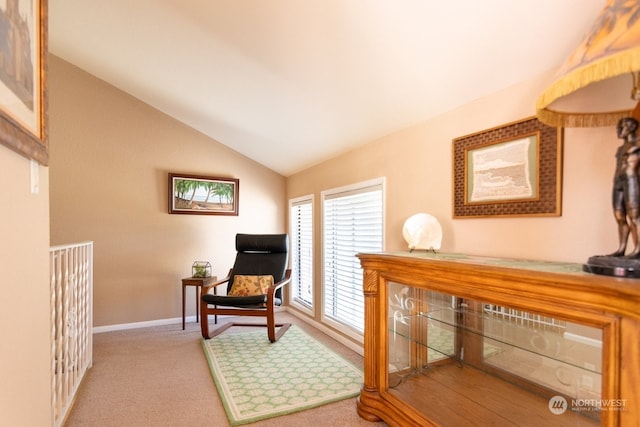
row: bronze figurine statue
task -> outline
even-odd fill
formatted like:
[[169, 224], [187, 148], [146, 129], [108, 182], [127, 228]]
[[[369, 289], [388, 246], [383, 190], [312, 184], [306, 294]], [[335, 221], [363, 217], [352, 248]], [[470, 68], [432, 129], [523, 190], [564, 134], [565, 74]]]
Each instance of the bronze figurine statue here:
[[640, 243], [638, 237], [638, 233], [640, 222], [640, 180], [639, 176], [640, 154], [640, 148], [636, 134], [638, 127], [638, 120], [628, 117], [620, 120], [617, 125], [617, 136], [623, 140], [623, 144], [618, 149], [616, 155], [616, 168], [614, 178], [612, 197], [614, 215], [618, 225], [619, 247], [611, 256], [618, 257], [625, 255], [629, 237], [633, 245], [630, 253], [625, 256], [629, 258], [637, 258], [640, 254]]
[[640, 278], [640, 146], [637, 134], [639, 123], [635, 118], [626, 117], [619, 120], [617, 127], [617, 136], [624, 141], [616, 153], [616, 167], [614, 175], [612, 194], [613, 211], [618, 227], [619, 246], [616, 251], [608, 255], [600, 255], [590, 257], [587, 264], [583, 264], [583, 270], [594, 273], [615, 276]]

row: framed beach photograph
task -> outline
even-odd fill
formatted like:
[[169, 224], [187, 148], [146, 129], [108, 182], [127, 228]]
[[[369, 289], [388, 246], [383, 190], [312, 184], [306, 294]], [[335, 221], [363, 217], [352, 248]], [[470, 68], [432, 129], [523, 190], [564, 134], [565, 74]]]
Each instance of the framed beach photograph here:
[[524, 120], [454, 139], [453, 144], [454, 171], [453, 208], [453, 218], [461, 218], [505, 216], [560, 216], [561, 210], [562, 129], [545, 125], [534, 118]]
[[239, 179], [191, 175], [169, 173], [169, 214], [231, 215], [238, 216]]
[[538, 157], [539, 145], [539, 132], [527, 135], [522, 135], [502, 142], [498, 142], [467, 149], [465, 157], [466, 164], [465, 171], [465, 204], [492, 202], [537, 200], [539, 195], [538, 175], [539, 167]]
[[12, 0], [0, 2], [0, 142], [22, 155], [47, 166], [49, 160], [47, 126], [46, 72], [47, 32], [47, 0]]

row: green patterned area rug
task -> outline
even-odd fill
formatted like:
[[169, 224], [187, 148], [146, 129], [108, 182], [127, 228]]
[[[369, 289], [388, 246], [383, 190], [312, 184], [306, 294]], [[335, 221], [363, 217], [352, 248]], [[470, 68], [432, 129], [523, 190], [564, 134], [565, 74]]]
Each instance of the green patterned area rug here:
[[270, 343], [264, 330], [240, 333], [225, 333], [208, 340], [201, 340], [214, 379], [230, 423], [235, 426], [304, 410], [358, 395], [363, 383], [362, 371], [297, 327], [293, 326], [275, 343]]

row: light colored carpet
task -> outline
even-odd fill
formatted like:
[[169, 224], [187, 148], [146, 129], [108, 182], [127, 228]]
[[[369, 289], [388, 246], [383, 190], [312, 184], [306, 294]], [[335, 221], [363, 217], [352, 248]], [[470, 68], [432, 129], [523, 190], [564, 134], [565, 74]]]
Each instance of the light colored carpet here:
[[236, 426], [300, 411], [357, 396], [362, 386], [363, 372], [295, 326], [293, 326], [275, 343], [270, 343], [264, 331], [256, 331], [232, 334], [223, 334], [209, 340], [202, 340], [204, 350], [231, 425]]
[[[183, 332], [180, 323], [169, 325], [94, 334], [94, 362], [82, 384], [73, 407], [64, 427], [189, 427], [210, 426], [221, 427], [230, 426], [202, 349], [199, 323], [188, 322]], [[249, 427], [384, 427], [385, 422], [371, 423], [360, 418], [356, 411], [356, 398], [350, 398], [304, 411], [252, 423]], [[292, 322], [356, 366], [362, 368], [363, 362], [362, 357], [311, 326], [286, 312], [277, 313], [277, 322]], [[233, 327], [224, 333], [244, 333], [252, 328]], [[255, 328], [263, 333], [266, 340], [266, 329]]]

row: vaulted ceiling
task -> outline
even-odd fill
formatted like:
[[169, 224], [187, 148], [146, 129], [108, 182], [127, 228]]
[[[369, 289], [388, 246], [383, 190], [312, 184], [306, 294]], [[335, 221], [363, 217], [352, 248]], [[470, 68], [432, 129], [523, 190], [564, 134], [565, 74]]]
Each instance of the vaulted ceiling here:
[[377, 138], [428, 119], [486, 95], [560, 66], [582, 39], [604, 4], [602, 0], [133, 0], [49, 0], [49, 51], [235, 150], [286, 176]]

